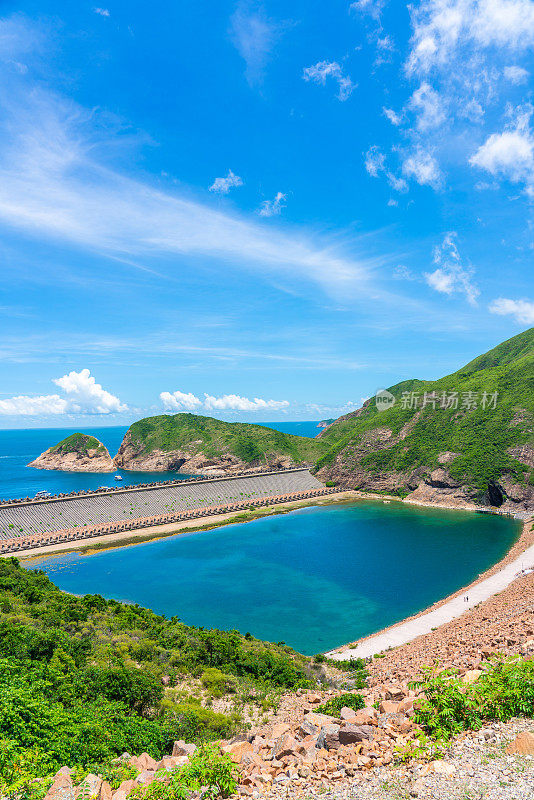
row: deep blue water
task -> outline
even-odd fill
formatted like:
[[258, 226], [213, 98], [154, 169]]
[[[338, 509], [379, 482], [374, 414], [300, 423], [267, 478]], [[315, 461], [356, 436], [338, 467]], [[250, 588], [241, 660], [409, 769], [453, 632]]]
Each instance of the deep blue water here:
[[[80, 490], [115, 484], [112, 473], [73, 473], [34, 469], [25, 466], [41, 453], [77, 430], [93, 435], [105, 444], [111, 455], [115, 455], [127, 430], [127, 426], [99, 428], [0, 430], [0, 498], [33, 497], [38, 490], [47, 490], [53, 494]], [[303, 436], [314, 437], [320, 432], [316, 422], [277, 422], [275, 423], [260, 423], [287, 433]], [[133, 473], [117, 470], [123, 477], [122, 485], [134, 485], [139, 483], [188, 477], [173, 472], [157, 473]]]
[[356, 503], [309, 508], [248, 523], [192, 534], [186, 534], [84, 556], [77, 553], [31, 560], [30, 564], [44, 569], [60, 588], [77, 594], [92, 593], [140, 604], [195, 625], [248, 632], [264, 640], [283, 641], [308, 654], [324, 651], [370, 633], [417, 612], [468, 583], [503, 556], [519, 533], [519, 523], [503, 517], [364, 501]]

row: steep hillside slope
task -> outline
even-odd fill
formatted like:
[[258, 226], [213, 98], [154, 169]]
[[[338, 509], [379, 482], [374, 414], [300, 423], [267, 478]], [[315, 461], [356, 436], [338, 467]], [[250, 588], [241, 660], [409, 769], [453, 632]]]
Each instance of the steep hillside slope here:
[[436, 381], [409, 380], [388, 388], [395, 401], [391, 405], [371, 397], [362, 408], [337, 420], [320, 434], [319, 439], [330, 446], [317, 465], [319, 477], [347, 487], [392, 492], [403, 495], [413, 492], [414, 499], [470, 501], [517, 510], [534, 508], [534, 327], [480, 356], [456, 372]]
[[99, 440], [92, 436], [80, 433], [74, 433], [46, 451], [27, 466], [42, 469], [81, 472], [109, 472], [114, 470], [114, 463], [107, 449]]
[[185, 413], [146, 418], [134, 423], [127, 432], [115, 459], [117, 466], [134, 471], [155, 471], [176, 470], [184, 473], [221, 475], [268, 465], [274, 468], [287, 467], [307, 462], [315, 462], [326, 449], [327, 445], [316, 440], [291, 435], [258, 425], [226, 422], [212, 418]]

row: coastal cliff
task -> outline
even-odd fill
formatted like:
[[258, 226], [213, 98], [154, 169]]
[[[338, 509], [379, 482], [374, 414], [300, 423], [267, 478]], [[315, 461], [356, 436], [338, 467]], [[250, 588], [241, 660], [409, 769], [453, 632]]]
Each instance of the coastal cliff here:
[[266, 467], [274, 469], [286, 468], [306, 463], [314, 463], [326, 448], [325, 444], [307, 438], [290, 435], [259, 425], [226, 422], [212, 418], [185, 413], [173, 415], [164, 415], [142, 419], [129, 428], [115, 458], [116, 467], [131, 471], [177, 471], [185, 474], [224, 475]]
[[456, 372], [436, 381], [407, 380], [391, 387], [379, 397], [367, 400], [361, 408], [340, 418], [319, 434], [318, 439], [329, 444], [329, 449], [317, 464], [317, 477], [341, 487], [394, 494], [421, 502], [461, 506], [467, 502], [521, 514], [534, 509], [534, 328], [531, 328], [474, 360]]
[[114, 463], [106, 447], [95, 437], [76, 432], [47, 450], [26, 466], [40, 469], [51, 470], [57, 470], [73, 472], [112, 472], [115, 468]]

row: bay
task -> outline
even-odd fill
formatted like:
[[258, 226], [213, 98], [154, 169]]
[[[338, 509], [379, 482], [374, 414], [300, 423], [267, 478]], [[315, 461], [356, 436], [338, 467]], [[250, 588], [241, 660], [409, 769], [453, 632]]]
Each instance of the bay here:
[[87, 555], [74, 553], [31, 560], [30, 565], [44, 570], [61, 589], [78, 594], [93, 593], [145, 606], [168, 616], [177, 616], [188, 624], [249, 632], [260, 639], [285, 642], [305, 654], [322, 652], [371, 633], [418, 612], [464, 586], [504, 556], [519, 534], [520, 524], [506, 517], [367, 501], [309, 508], [208, 531], [181, 535]]

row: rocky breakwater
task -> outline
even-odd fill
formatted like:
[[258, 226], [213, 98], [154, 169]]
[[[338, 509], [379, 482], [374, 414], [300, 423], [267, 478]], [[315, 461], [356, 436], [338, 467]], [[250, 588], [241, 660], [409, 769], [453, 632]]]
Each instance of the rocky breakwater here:
[[26, 466], [47, 470], [57, 470], [73, 472], [112, 472], [115, 468], [114, 462], [105, 446], [95, 437], [80, 433], [75, 433], [60, 442], [47, 450]]

